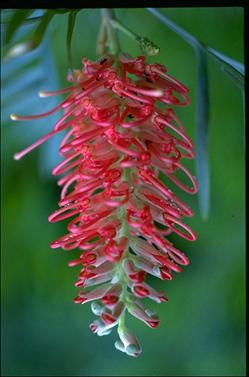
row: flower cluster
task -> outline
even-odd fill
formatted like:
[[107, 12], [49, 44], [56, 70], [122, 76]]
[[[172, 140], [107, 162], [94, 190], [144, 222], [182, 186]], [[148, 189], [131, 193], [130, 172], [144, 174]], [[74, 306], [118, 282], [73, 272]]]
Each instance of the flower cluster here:
[[[188, 104], [188, 88], [167, 74], [166, 68], [160, 64], [147, 64], [144, 55], [134, 59], [123, 52], [116, 61], [112, 55], [107, 55], [95, 62], [83, 58], [83, 70], [75, 70], [67, 77], [73, 85], [57, 92], [40, 92], [40, 96], [44, 97], [64, 93], [68, 94], [64, 101], [47, 113], [24, 117], [11, 114], [13, 120], [26, 120], [48, 115], [62, 108], [64, 114], [49, 133], [15, 156], [17, 160], [58, 132], [69, 129], [60, 146], [60, 153], [64, 159], [52, 170], [53, 176], [62, 175], [57, 184], [62, 187], [58, 210], [49, 217], [50, 223], [71, 218], [67, 227], [68, 233], [53, 242], [50, 247], [68, 250], [79, 249], [78, 258], [70, 262], [69, 266], [80, 266], [80, 272], [75, 285], [80, 289], [74, 303], [92, 302], [91, 309], [98, 317], [90, 326], [91, 330], [101, 336], [109, 334], [117, 324], [119, 339], [115, 344], [116, 348], [132, 356], [137, 356], [142, 352], [136, 337], [125, 326], [125, 314], [126, 310], [152, 328], [157, 328], [160, 319], [153, 310], [144, 307], [142, 300], [145, 296], [158, 303], [167, 301], [164, 293], [155, 289], [145, 282], [147, 273], [164, 280], [171, 280], [174, 272], [181, 272], [181, 266], [189, 263], [188, 258], [165, 238], [173, 232], [190, 241], [194, 241], [196, 237], [192, 230], [180, 220], [185, 216], [193, 216], [191, 209], [178, 198], [159, 178], [160, 171], [170, 181], [185, 191], [192, 194], [197, 191], [197, 184], [195, 179], [180, 161], [183, 157], [190, 159], [194, 157], [193, 145], [184, 128], [173, 110], [173, 106], [184, 106]], [[189, 186], [182, 182], [179, 177], [179, 172], [189, 178]]]

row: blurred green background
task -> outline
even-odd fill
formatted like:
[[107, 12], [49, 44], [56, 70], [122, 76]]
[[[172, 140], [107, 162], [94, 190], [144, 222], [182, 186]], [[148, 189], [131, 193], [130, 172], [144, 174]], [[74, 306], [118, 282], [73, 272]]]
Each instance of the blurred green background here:
[[[132, 376], [245, 376], [245, 180], [244, 159], [245, 153], [243, 100], [241, 91], [213, 61], [208, 60], [210, 100], [209, 143], [211, 187], [210, 212], [208, 221], [203, 221], [199, 213], [197, 195], [193, 196], [180, 192], [180, 197], [192, 206], [196, 214], [192, 219], [186, 221], [198, 234], [198, 240], [193, 244], [176, 237], [172, 237], [177, 247], [183, 250], [190, 258], [191, 264], [171, 282], [153, 280], [153, 286], [165, 290], [170, 302], [161, 305], [151, 304], [157, 311], [161, 318], [160, 326], [153, 331], [134, 318], [129, 318], [128, 326], [135, 330], [143, 349], [142, 355], [136, 360], [114, 349], [115, 331], [107, 337], [98, 337], [90, 332], [88, 326], [94, 317], [90, 310], [90, 305], [81, 306], [73, 303], [76, 292], [74, 284], [78, 270], [68, 268], [67, 264], [77, 253], [49, 249], [49, 243], [65, 232], [65, 223], [49, 224], [47, 218], [57, 207], [59, 189], [54, 178], [49, 176], [48, 170], [56, 164], [57, 154], [55, 144], [36, 150], [20, 161], [14, 161], [13, 155], [45, 132], [53, 126], [47, 119], [37, 125], [36, 121], [17, 124], [3, 119], [2, 128], [2, 376]], [[161, 23], [144, 9], [125, 9], [116, 9], [117, 16], [124, 24], [142, 36], [147, 36], [162, 48], [160, 55], [149, 60], [165, 64], [171, 74], [190, 88], [191, 103], [189, 107], [176, 110], [192, 138], [196, 140], [196, 106], [197, 64], [194, 51], [187, 43]], [[211, 47], [243, 63], [243, 8], [228, 8], [160, 8], [161, 12]], [[85, 9], [78, 14], [72, 47], [74, 67], [80, 68], [82, 57], [96, 58], [95, 46], [100, 18], [99, 9]], [[45, 48], [44, 59], [48, 61], [50, 53], [56, 67], [45, 72], [48, 79], [59, 77], [56, 86], [62, 87], [66, 84], [67, 66], [66, 43], [67, 16], [55, 16], [50, 26], [46, 44], [50, 42], [50, 49]], [[34, 113], [33, 103], [51, 106], [49, 99], [39, 99], [30, 85], [26, 102], [28, 106], [26, 113]], [[134, 56], [141, 54], [136, 44], [126, 36], [120, 35], [121, 48]], [[6, 103], [12, 99], [11, 112], [15, 112], [19, 100], [15, 100], [15, 96], [6, 95]], [[191, 172], [195, 172], [195, 163], [190, 161]], [[15, 75], [11, 74], [12, 82], [15, 87]], [[39, 89], [47, 89], [41, 81]]]

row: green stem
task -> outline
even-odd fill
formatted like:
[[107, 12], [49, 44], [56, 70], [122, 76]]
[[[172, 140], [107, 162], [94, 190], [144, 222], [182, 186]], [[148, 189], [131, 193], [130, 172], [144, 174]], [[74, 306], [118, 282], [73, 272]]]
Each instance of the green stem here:
[[120, 334], [124, 333], [126, 327], [125, 324], [125, 309], [119, 318], [118, 325], [118, 333], [122, 333]]
[[107, 33], [107, 29], [106, 24], [104, 21], [103, 17], [102, 16], [99, 32], [97, 42], [97, 53], [101, 56], [103, 56], [106, 52]]
[[158, 54], [160, 52], [160, 48], [156, 45], [149, 39], [145, 37], [141, 37], [121, 23], [121, 22], [115, 19], [114, 18], [111, 22], [114, 28], [119, 30], [135, 41], [138, 42], [139, 46], [143, 53], [144, 53], [150, 56], [154, 56]]
[[[116, 236], [117, 241], [123, 237], [125, 237], [128, 239], [128, 243], [127, 248], [124, 252], [121, 259], [118, 262], [115, 269], [116, 271], [115, 273], [118, 278], [119, 283], [122, 285], [122, 291], [120, 297], [120, 299], [124, 304], [126, 306], [129, 299], [129, 294], [127, 288], [128, 279], [123, 264], [125, 260], [131, 260], [132, 256], [129, 250], [129, 244], [131, 237], [129, 224], [127, 223], [126, 214], [127, 216], [126, 206], [122, 205], [118, 210], [117, 214], [117, 218], [121, 221], [121, 227]], [[122, 175], [122, 182], [130, 182], [131, 172], [132, 174], [131, 168], [125, 168]], [[125, 313], [125, 309], [119, 320], [118, 331], [124, 331], [125, 327], [124, 319]]]
[[136, 40], [138, 37], [138, 35], [125, 26], [119, 21], [115, 19], [112, 19], [111, 22], [112, 26], [116, 29], [120, 30], [121, 31], [128, 36], [134, 40]]
[[116, 56], [119, 54], [120, 50], [119, 42], [117, 36], [115, 29], [112, 25], [112, 21], [115, 20], [115, 15], [114, 10], [105, 8], [104, 8], [101, 10], [102, 14], [102, 18], [104, 23], [105, 23], [107, 30], [107, 36], [109, 47], [110, 50], [112, 54]]

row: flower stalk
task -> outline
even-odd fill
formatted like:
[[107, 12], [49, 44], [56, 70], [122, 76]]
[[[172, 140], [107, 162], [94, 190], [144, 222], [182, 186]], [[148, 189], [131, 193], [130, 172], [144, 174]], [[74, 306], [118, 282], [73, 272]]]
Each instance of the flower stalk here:
[[159, 54], [160, 50], [160, 48], [152, 42], [152, 41], [145, 37], [141, 37], [126, 26], [122, 24], [119, 20], [115, 19], [112, 19], [111, 22], [112, 26], [116, 29], [119, 30], [135, 41], [138, 42], [139, 46], [143, 53], [149, 56], [154, 56]]
[[117, 35], [112, 23], [113, 22], [115, 21], [115, 13], [113, 9], [103, 8], [101, 11], [102, 19], [103, 27], [102, 25], [102, 30], [103, 36], [100, 37], [100, 41], [101, 39], [103, 44], [103, 40], [105, 40], [104, 35], [106, 29], [107, 32], [107, 41], [110, 52], [112, 54], [116, 56], [119, 54], [120, 50], [119, 42], [117, 36]]

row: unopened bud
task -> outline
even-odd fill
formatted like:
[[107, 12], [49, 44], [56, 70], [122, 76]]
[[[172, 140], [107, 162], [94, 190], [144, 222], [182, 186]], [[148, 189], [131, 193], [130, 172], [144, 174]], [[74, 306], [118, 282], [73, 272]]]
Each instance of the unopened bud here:
[[93, 302], [91, 305], [91, 309], [94, 314], [98, 316], [99, 316], [103, 313], [104, 309], [104, 305], [99, 302]]

